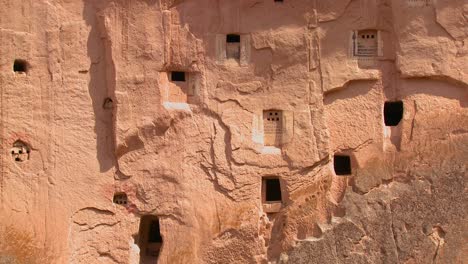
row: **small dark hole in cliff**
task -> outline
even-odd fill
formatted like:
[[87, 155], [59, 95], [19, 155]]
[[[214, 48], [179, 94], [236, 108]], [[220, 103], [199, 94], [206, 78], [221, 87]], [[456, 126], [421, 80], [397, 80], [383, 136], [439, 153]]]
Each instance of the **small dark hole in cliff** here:
[[240, 43], [240, 35], [236, 34], [228, 34], [226, 38], [226, 42], [229, 43]]
[[105, 109], [112, 109], [113, 107], [113, 100], [111, 98], [107, 98], [104, 100], [103, 107]]
[[272, 202], [281, 201], [282, 199], [281, 189], [280, 180], [278, 179], [264, 179], [265, 183], [265, 189], [266, 193], [265, 200], [268, 202]]
[[126, 205], [128, 202], [128, 198], [126, 194], [124, 193], [116, 193], [115, 195], [114, 193], [113, 202], [116, 204], [122, 205]]
[[28, 63], [24, 60], [20, 59], [16, 59], [14, 62], [13, 68], [14, 72], [25, 73], [27, 72], [28, 68]]
[[228, 34], [226, 37], [226, 58], [231, 59], [239, 60], [240, 58], [240, 42], [241, 40], [240, 35], [236, 34]]
[[334, 166], [335, 174], [338, 175], [350, 175], [351, 173], [351, 163], [350, 158], [349, 156], [341, 155], [335, 155], [334, 158]]
[[186, 80], [186, 76], [185, 72], [173, 71], [175, 72], [171, 72], [171, 81], [178, 81], [185, 82]]
[[397, 101], [395, 102], [385, 102], [384, 107], [384, 121], [386, 126], [397, 126], [400, 122], [403, 116], [403, 112], [404, 110], [402, 101]]

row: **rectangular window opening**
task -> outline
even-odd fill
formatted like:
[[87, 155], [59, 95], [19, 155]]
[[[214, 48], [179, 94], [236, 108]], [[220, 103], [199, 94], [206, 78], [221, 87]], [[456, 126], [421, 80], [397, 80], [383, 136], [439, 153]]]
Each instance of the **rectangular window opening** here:
[[240, 35], [234, 34], [228, 34], [226, 37], [226, 57], [227, 59], [231, 59], [240, 60], [240, 54], [241, 50], [240, 45]]
[[114, 193], [113, 202], [116, 204], [123, 205], [127, 205], [128, 201], [128, 198], [126, 194], [124, 193], [116, 193], [115, 195]]
[[186, 74], [187, 73], [178, 71], [174, 71], [172, 72], [171, 73], [171, 81], [176, 81], [185, 82], [186, 80]]
[[334, 158], [334, 166], [335, 174], [338, 175], [350, 175], [351, 173], [351, 163], [350, 156], [344, 155], [335, 155]]
[[240, 43], [240, 35], [236, 34], [228, 34], [226, 38], [226, 42], [229, 43]]
[[147, 215], [142, 217], [140, 223], [139, 236], [140, 258], [140, 263], [156, 263], [158, 256], [159, 256], [163, 241], [160, 230], [159, 219], [155, 216]]
[[273, 146], [280, 147], [281, 145], [283, 129], [283, 115], [282, 111], [278, 110], [267, 110], [263, 112], [264, 137], [264, 146]]
[[282, 200], [281, 187], [280, 180], [277, 178], [266, 178], [268, 179], [263, 179], [263, 183], [265, 194], [265, 202], [281, 202]]
[[355, 35], [353, 36], [354, 42], [354, 55], [358, 57], [376, 57], [378, 54], [378, 31], [376, 30], [368, 29], [366, 30], [360, 30], [357, 32], [357, 36]]
[[384, 107], [384, 121], [386, 126], [396, 126], [399, 124], [403, 117], [403, 112], [404, 110], [402, 101], [397, 101], [395, 102], [385, 102]]

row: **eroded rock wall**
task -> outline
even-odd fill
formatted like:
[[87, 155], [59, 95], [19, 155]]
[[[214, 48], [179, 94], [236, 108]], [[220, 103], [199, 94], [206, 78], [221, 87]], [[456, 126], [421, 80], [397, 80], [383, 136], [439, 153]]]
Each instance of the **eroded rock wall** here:
[[[157, 259], [149, 255], [142, 225], [144, 216], [157, 216], [163, 243], [157, 257], [160, 263], [466, 263], [467, 227], [466, 165], [468, 146], [467, 4], [460, 0], [284, 0], [279, 2], [271, 0], [82, 0], [20, 1], [0, 0], [1, 189], [0, 244], [0, 259], [46, 263], [154, 263]], [[385, 125], [384, 102], [402, 101], [403, 117], [396, 127]], [[271, 203], [265, 197], [266, 179], [280, 179], [282, 201]], [[349, 156], [351, 173], [339, 176], [334, 165], [335, 155]], [[19, 237], [40, 250], [24, 253], [15, 242]], [[269, 121], [274, 121], [273, 144], [269, 141]], [[173, 72], [184, 73], [184, 81], [176, 81]], [[269, 112], [281, 117], [269, 118]]]

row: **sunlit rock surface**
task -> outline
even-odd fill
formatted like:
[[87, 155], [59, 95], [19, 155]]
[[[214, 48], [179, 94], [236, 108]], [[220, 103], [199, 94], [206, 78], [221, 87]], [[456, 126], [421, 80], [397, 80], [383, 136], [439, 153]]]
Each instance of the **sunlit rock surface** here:
[[47, 1], [0, 0], [0, 136], [1, 140], [0, 211], [0, 263], [295, 263], [468, 263], [466, 169], [468, 157], [468, 4], [462, 0], [53, 0]]

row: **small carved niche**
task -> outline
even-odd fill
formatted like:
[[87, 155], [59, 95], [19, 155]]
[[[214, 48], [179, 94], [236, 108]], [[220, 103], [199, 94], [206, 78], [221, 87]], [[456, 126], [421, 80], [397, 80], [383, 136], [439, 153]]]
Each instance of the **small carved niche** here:
[[264, 135], [264, 146], [274, 146], [279, 147], [281, 146], [283, 129], [283, 115], [282, 111], [278, 110], [267, 110], [263, 112]]
[[366, 30], [360, 30], [357, 32], [357, 36], [355, 36], [355, 44], [354, 55], [358, 57], [374, 57], [378, 56], [378, 49], [379, 51], [378, 42], [378, 31], [376, 30], [368, 29]]
[[384, 107], [384, 121], [386, 126], [396, 126], [399, 124], [403, 117], [404, 108], [403, 107], [403, 102], [401, 101], [397, 101], [393, 102], [385, 102]]
[[262, 198], [263, 210], [267, 213], [274, 213], [279, 212], [282, 206], [282, 193], [281, 182], [278, 177], [266, 177], [262, 179]]
[[112, 109], [113, 107], [113, 100], [111, 98], [107, 98], [104, 100], [103, 107], [105, 109]]
[[156, 263], [163, 243], [163, 239], [160, 230], [160, 225], [158, 217], [150, 215], [146, 215], [141, 218], [139, 230], [139, 235], [140, 259], [140, 263]]
[[351, 175], [351, 161], [350, 156], [346, 155], [334, 155], [334, 170], [336, 175]]
[[17, 58], [14, 62], [13, 68], [14, 72], [19, 73], [26, 73], [28, 69], [28, 64], [26, 60], [18, 59]]
[[226, 55], [227, 59], [231, 59], [240, 60], [240, 54], [241, 50], [240, 45], [241, 39], [240, 35], [236, 34], [228, 34], [226, 37]]
[[126, 194], [124, 193], [116, 193], [115, 195], [114, 193], [113, 201], [115, 204], [122, 205], [127, 205], [128, 201], [128, 198]]
[[167, 98], [167, 102], [176, 103], [188, 103], [189, 96], [193, 96], [193, 91], [191, 91], [189, 81], [189, 75], [187, 72], [177, 71], [173, 71], [168, 74], [169, 80], [169, 90], [167, 91], [168, 95]]
[[[216, 59], [218, 64], [223, 64], [228, 62], [228, 65], [239, 65], [243, 67], [248, 66], [250, 61], [251, 53], [251, 38], [249, 34], [216, 34]], [[235, 62], [233, 64], [230, 62]]]
[[14, 142], [13, 145], [11, 149], [11, 154], [13, 158], [16, 162], [22, 162], [28, 160], [29, 160], [30, 156], [31, 150], [30, 146], [24, 142], [20, 140], [18, 140]]

